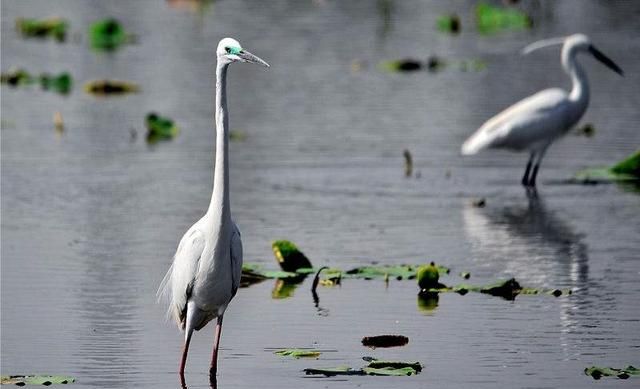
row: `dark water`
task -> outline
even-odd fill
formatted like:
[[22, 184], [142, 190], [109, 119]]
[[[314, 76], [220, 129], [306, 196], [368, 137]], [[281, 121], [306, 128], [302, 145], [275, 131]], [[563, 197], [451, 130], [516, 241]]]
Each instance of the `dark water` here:
[[[270, 70], [235, 64], [230, 71], [231, 128], [245, 132], [248, 139], [231, 145], [232, 210], [243, 233], [245, 260], [275, 266], [269, 244], [275, 238], [288, 238], [299, 244], [316, 265], [350, 267], [376, 260], [387, 263], [436, 261], [454, 269], [444, 283], [458, 283], [458, 271], [471, 271], [473, 284], [514, 276], [529, 287], [573, 288], [571, 297], [520, 296], [514, 303], [483, 295], [442, 295], [435, 310], [419, 310], [414, 282], [348, 281], [339, 288], [320, 288], [321, 312], [314, 307], [307, 279], [289, 299], [271, 299], [272, 281], [241, 290], [225, 316], [220, 366], [220, 388], [344, 387], [579, 388], [635, 384], [623, 381], [595, 382], [581, 371], [592, 363], [617, 367], [640, 363], [640, 200], [637, 189], [615, 185], [577, 186], [563, 181], [581, 168], [609, 164], [633, 152], [640, 143], [640, 4], [634, 1], [523, 1], [535, 19], [534, 30], [483, 37], [472, 31], [472, 1], [388, 1], [390, 15], [375, 1], [220, 1], [200, 14], [173, 8], [163, 1], [2, 1], [2, 71], [18, 65], [34, 72], [70, 71], [77, 82], [69, 98], [32, 89], [11, 90], [2, 86], [1, 373], [53, 373], [74, 375], [77, 388], [178, 387], [177, 368], [182, 336], [173, 325], [164, 323], [164, 307], [155, 304], [155, 292], [182, 234], [207, 208], [212, 180], [214, 48], [221, 37], [232, 36], [273, 65]], [[599, 47], [626, 70], [622, 79], [590, 58], [582, 58], [592, 85], [592, 103], [583, 120], [597, 127], [595, 138], [568, 136], [551, 148], [541, 170], [539, 198], [531, 202], [518, 183], [526, 157], [502, 152], [460, 158], [459, 145], [482, 122], [512, 102], [547, 86], [569, 86], [559, 66], [559, 50], [550, 49], [522, 58], [517, 52], [533, 40], [575, 32], [587, 33]], [[426, 369], [414, 378], [353, 377], [334, 379], [304, 377], [303, 367], [360, 366], [362, 356], [421, 361]], [[389, 74], [376, 68], [379, 61], [410, 56], [424, 58], [433, 54], [452, 60], [482, 58], [488, 69], [478, 73], [449, 68], [439, 73]], [[138, 43], [110, 55], [91, 53], [83, 36], [91, 20], [113, 15], [138, 36]], [[66, 44], [21, 40], [14, 31], [15, 17], [65, 16], [79, 37]], [[189, 387], [206, 387], [213, 326], [195, 335], [186, 376]], [[142, 139], [144, 114], [153, 110], [174, 118], [183, 130], [176, 140], [149, 148]], [[82, 83], [99, 77], [138, 81], [142, 93], [100, 101], [82, 92]], [[360, 346], [361, 336], [395, 332], [411, 338], [406, 348], [370, 350]], [[328, 351], [318, 360], [282, 360], [271, 353], [278, 347], [313, 347]], [[464, 29], [457, 38], [439, 34], [434, 28], [438, 15], [455, 10], [461, 15]], [[420, 178], [404, 178], [402, 150], [410, 148]], [[56, 110], [63, 114], [66, 131], [57, 137], [51, 118]], [[470, 207], [470, 198], [486, 197], [486, 208]], [[365, 65], [358, 73], [350, 70], [355, 59]], [[142, 135], [130, 140], [131, 127]]]

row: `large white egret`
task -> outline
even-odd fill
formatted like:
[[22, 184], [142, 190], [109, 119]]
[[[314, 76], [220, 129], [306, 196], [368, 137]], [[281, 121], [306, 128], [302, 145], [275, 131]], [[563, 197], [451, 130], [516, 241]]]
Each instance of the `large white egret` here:
[[463, 144], [461, 150], [463, 155], [471, 155], [488, 148], [503, 148], [517, 151], [528, 150], [530, 155], [521, 184], [530, 187], [534, 187], [541, 160], [550, 144], [568, 132], [580, 119], [588, 106], [589, 98], [589, 87], [586, 74], [576, 57], [581, 52], [591, 53], [595, 58], [617, 73], [623, 76], [623, 71], [610, 59], [593, 46], [589, 38], [581, 33], [566, 37], [547, 39], [532, 43], [523, 49], [523, 55], [538, 49], [554, 45], [563, 44], [561, 58], [562, 66], [571, 79], [572, 87], [570, 93], [558, 88], [546, 89], [520, 101], [488, 120], [470, 137]]
[[163, 280], [158, 291], [159, 296], [169, 296], [169, 313], [185, 333], [184, 346], [179, 369], [180, 375], [183, 380], [188, 350], [193, 331], [202, 329], [212, 319], [217, 318], [210, 372], [211, 377], [215, 380], [218, 350], [224, 312], [237, 291], [240, 282], [242, 263], [242, 247], [240, 231], [231, 218], [229, 184], [229, 124], [226, 94], [227, 67], [234, 62], [247, 62], [270, 67], [265, 61], [243, 49], [235, 39], [225, 38], [218, 43], [217, 52], [215, 115], [216, 127], [216, 143], [213, 194], [206, 214], [191, 227], [181, 239], [170, 268]]

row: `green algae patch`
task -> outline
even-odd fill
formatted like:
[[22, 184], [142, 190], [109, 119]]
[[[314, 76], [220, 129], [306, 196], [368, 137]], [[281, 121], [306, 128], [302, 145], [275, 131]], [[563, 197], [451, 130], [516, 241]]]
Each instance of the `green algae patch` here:
[[150, 112], [146, 117], [145, 122], [147, 129], [147, 134], [146, 138], [148, 143], [154, 144], [162, 140], [168, 140], [172, 139], [179, 134], [179, 129], [171, 119], [161, 116], [154, 112]]
[[89, 28], [89, 37], [90, 45], [94, 50], [101, 51], [114, 51], [123, 45], [131, 41], [132, 37], [126, 31], [120, 22], [113, 18], [106, 18], [92, 23]]
[[377, 336], [370, 336], [362, 338], [362, 345], [366, 347], [375, 348], [380, 348], [399, 347], [404, 346], [409, 343], [409, 338], [405, 336], [401, 335], [379, 335]]
[[461, 23], [460, 18], [457, 14], [453, 13], [453, 14], [439, 16], [437, 19], [437, 29], [442, 32], [452, 34], [458, 34], [461, 30]]
[[67, 384], [75, 382], [75, 378], [68, 376], [60, 376], [38, 375], [11, 375], [7, 376], [3, 375], [4, 376], [0, 376], [0, 385], [9, 385], [11, 384], [19, 386], [30, 385], [39, 385], [48, 386], [54, 384]]
[[584, 183], [603, 182], [615, 182], [636, 181], [640, 181], [640, 150], [637, 150], [631, 155], [614, 165], [609, 167], [584, 169], [575, 175], [574, 180]]
[[297, 359], [304, 358], [318, 358], [321, 354], [321, 352], [315, 350], [305, 349], [283, 349], [281, 350], [274, 351], [274, 354], [281, 356], [287, 356], [292, 357]]
[[517, 9], [497, 6], [493, 6], [483, 2], [476, 4], [475, 13], [478, 32], [487, 35], [509, 30], [523, 30], [530, 29], [533, 24], [531, 18], [525, 13]]
[[272, 243], [272, 249], [276, 259], [282, 270], [286, 272], [295, 272], [300, 269], [307, 268], [305, 269], [314, 268], [309, 260], [298, 248], [295, 244], [287, 240], [277, 240]]
[[625, 368], [618, 369], [620, 368], [601, 367], [595, 366], [589, 367], [584, 369], [584, 373], [589, 376], [590, 376], [596, 380], [598, 380], [602, 377], [616, 377], [620, 379], [627, 379], [633, 376], [640, 376], [640, 369], [634, 367], [630, 365]]
[[355, 369], [347, 366], [342, 366], [330, 368], [309, 368], [304, 370], [307, 375], [323, 375], [327, 377], [345, 375], [357, 375], [361, 376], [365, 375], [376, 376], [408, 376], [415, 375], [422, 371], [422, 365], [418, 362], [390, 361], [377, 360], [370, 357], [364, 357], [364, 361], [369, 361], [369, 364], [359, 369]]
[[139, 86], [135, 83], [124, 81], [103, 79], [105, 80], [95, 80], [85, 83], [84, 88], [85, 92], [95, 96], [102, 97], [116, 95], [121, 95], [131, 93], [137, 93], [139, 90]]
[[46, 39], [51, 38], [59, 42], [65, 42], [69, 25], [66, 20], [58, 17], [52, 17], [50, 18], [41, 19], [27, 18], [20, 18], [16, 19], [16, 30], [23, 38], [33, 38]]

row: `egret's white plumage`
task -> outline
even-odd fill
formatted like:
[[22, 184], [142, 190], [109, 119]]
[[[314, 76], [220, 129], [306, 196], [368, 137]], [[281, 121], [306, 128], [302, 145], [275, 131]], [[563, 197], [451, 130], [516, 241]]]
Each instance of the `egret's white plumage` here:
[[[562, 43], [562, 66], [572, 81], [572, 90], [569, 92], [556, 88], [544, 90], [518, 102], [487, 121], [471, 136], [463, 144], [461, 149], [462, 155], [471, 155], [488, 148], [501, 148], [519, 151], [526, 150], [530, 152], [530, 158], [522, 182], [526, 186], [534, 186], [539, 165], [548, 146], [554, 141], [568, 132], [580, 119], [586, 110], [589, 100], [589, 88], [586, 74], [576, 59], [578, 52], [589, 52], [610, 68], [622, 75], [622, 71], [608, 58], [594, 47], [587, 36], [580, 34], [575, 34], [565, 38], [554, 38], [533, 43], [524, 49], [524, 54], [540, 48]], [[533, 164], [533, 171], [529, 174]]]
[[269, 66], [266, 62], [243, 49], [235, 39], [225, 38], [220, 41], [217, 50], [216, 88], [216, 146], [213, 191], [210, 204], [206, 214], [191, 227], [182, 238], [173, 259], [173, 263], [163, 280], [158, 291], [159, 296], [166, 296], [169, 302], [168, 313], [185, 332], [185, 341], [179, 372], [183, 376], [190, 340], [194, 330], [199, 330], [213, 319], [217, 318], [216, 332], [210, 373], [214, 379], [217, 368], [217, 353], [224, 312], [237, 291], [240, 282], [242, 263], [242, 245], [240, 231], [231, 218], [229, 187], [229, 162], [228, 151], [229, 137], [228, 114], [226, 98], [226, 77], [228, 65], [233, 62], [249, 62]]

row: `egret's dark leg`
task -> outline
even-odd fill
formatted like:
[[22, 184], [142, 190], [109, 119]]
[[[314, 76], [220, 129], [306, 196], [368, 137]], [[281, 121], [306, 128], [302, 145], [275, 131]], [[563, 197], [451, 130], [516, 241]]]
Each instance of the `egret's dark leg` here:
[[547, 144], [547, 146], [537, 153], [536, 160], [533, 167], [531, 174], [529, 178], [528, 186], [533, 187], [537, 186], [536, 185], [536, 179], [541, 161], [543, 158], [545, 153], [548, 146]]
[[184, 384], [184, 371], [186, 364], [187, 356], [191, 339], [193, 331], [194, 330], [189, 330], [183, 347], [183, 351], [179, 370], [182, 386], [186, 386]]
[[523, 176], [521, 182], [523, 186], [528, 186], [529, 184], [529, 173], [530, 173], [534, 158], [535, 154], [531, 153]]
[[212, 356], [210, 371], [210, 381], [213, 377], [214, 381], [217, 373], [217, 366], [218, 352], [220, 337], [221, 336], [223, 316], [222, 315], [217, 318], [217, 322], [215, 332], [214, 346]]

